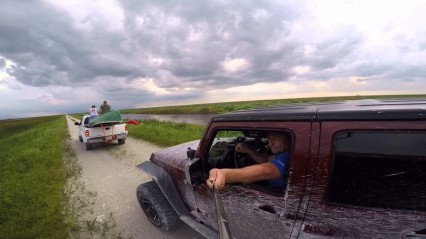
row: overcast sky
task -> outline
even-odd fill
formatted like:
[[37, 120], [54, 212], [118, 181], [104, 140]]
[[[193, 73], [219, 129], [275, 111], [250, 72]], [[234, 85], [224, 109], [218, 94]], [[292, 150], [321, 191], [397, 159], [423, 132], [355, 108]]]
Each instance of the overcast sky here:
[[142, 108], [147, 107], [232, 101], [325, 96], [381, 94], [425, 94], [426, 84], [426, 1], [404, 0], [334, 0], [218, 1], [187, 0], [183, 1], [132, 0], [126, 1], [102, 0], [64, 0], [32, 1], [0, 0], [0, 119], [87, 111], [93, 103], [98, 107], [104, 100], [108, 100], [113, 109]]

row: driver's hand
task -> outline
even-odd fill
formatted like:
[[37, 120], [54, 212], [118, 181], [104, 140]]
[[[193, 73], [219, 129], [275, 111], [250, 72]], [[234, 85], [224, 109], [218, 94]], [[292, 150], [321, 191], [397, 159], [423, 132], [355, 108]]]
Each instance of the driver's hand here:
[[213, 185], [219, 190], [223, 189], [225, 186], [226, 181], [225, 176], [221, 169], [213, 168], [215, 169], [211, 169], [209, 173], [209, 177], [206, 182], [206, 183], [209, 188], [213, 188]]
[[249, 149], [250, 149], [247, 144], [243, 143], [239, 143], [235, 146], [235, 150], [240, 153], [249, 153]]

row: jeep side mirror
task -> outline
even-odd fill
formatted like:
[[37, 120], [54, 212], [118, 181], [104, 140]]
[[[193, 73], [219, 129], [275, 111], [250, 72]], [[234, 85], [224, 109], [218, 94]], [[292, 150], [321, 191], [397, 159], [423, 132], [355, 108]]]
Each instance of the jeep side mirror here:
[[75, 122], [74, 125], [80, 125], [80, 123], [79, 122]]
[[195, 158], [195, 156], [196, 150], [189, 148], [188, 147], [187, 154], [187, 158], [189, 158], [191, 160]]
[[201, 160], [198, 158], [193, 158], [193, 159], [186, 161], [185, 166], [184, 164], [184, 169], [186, 181], [188, 185], [196, 186], [202, 183], [204, 183], [207, 178], [204, 179], [203, 176], [201, 164]]

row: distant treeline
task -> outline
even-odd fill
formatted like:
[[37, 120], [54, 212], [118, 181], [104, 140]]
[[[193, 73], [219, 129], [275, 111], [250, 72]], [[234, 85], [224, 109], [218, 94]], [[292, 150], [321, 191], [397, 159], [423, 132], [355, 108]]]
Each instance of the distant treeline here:
[[350, 96], [328, 97], [306, 98], [282, 99], [263, 100], [255, 101], [249, 101], [227, 102], [203, 104], [183, 105], [145, 108], [127, 109], [120, 110], [121, 113], [126, 114], [220, 114], [240, 110], [265, 106], [313, 102], [335, 101], [368, 99], [390, 99], [413, 98], [426, 98], [426, 94], [419, 94], [417, 95], [388, 95]]

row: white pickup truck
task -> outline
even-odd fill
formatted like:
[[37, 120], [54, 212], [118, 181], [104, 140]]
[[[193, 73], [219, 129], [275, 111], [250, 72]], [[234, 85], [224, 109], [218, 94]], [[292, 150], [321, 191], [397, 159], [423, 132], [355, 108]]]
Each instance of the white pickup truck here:
[[84, 115], [80, 122], [75, 122], [75, 125], [78, 125], [78, 135], [80, 142], [84, 142], [86, 150], [89, 150], [93, 148], [93, 144], [98, 143], [110, 143], [116, 140], [118, 141], [118, 144], [124, 144], [127, 138], [128, 134], [128, 128], [126, 124], [121, 122], [106, 122], [101, 124], [97, 124], [93, 126], [89, 126], [89, 115]]

